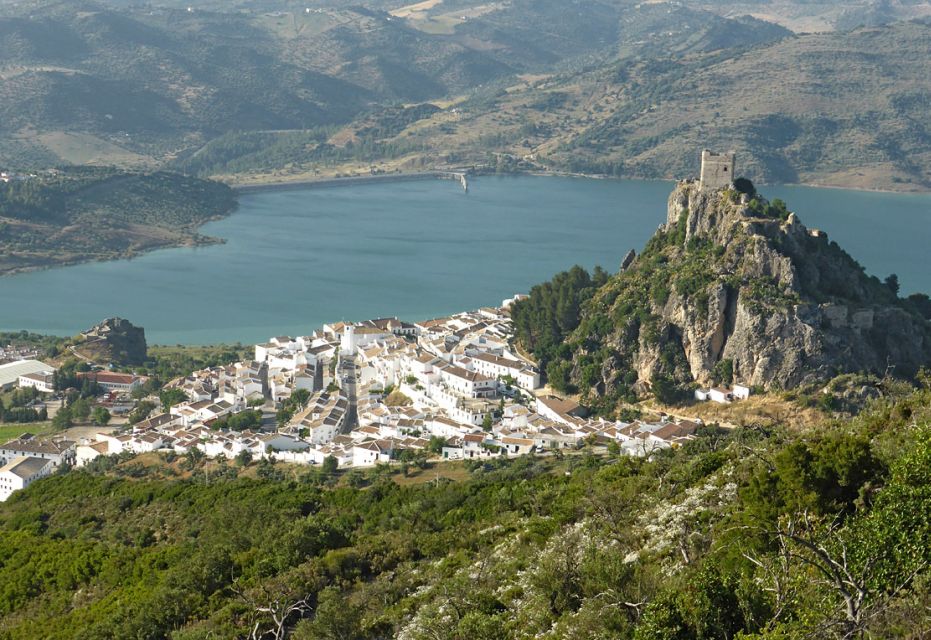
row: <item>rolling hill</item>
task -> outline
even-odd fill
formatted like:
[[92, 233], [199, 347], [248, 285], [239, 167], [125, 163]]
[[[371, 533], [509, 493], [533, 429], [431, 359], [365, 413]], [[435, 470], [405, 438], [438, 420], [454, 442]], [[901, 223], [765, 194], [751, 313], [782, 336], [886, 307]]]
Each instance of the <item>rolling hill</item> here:
[[741, 173], [761, 182], [800, 182], [855, 187], [925, 190], [931, 183], [931, 120], [924, 106], [931, 97], [931, 79], [925, 71], [931, 56], [931, 22], [914, 21], [844, 32], [786, 37], [773, 43], [736, 51], [708, 51], [684, 45], [681, 54], [661, 59], [636, 54], [577, 73], [554, 74], [478, 93], [455, 105], [455, 113], [437, 113], [387, 141], [401, 149], [423, 146], [425, 154], [441, 162], [451, 157], [461, 163], [488, 164], [490, 152], [498, 167], [608, 174], [629, 177], [672, 178], [688, 175], [695, 148], [736, 149], [742, 158]]
[[[146, 169], [165, 167], [240, 182], [301, 178], [367, 171], [375, 164], [385, 171], [468, 165], [499, 170], [568, 171], [634, 177], [679, 177], [686, 174], [695, 147], [734, 148], [744, 157], [743, 173], [760, 182], [795, 182], [905, 190], [926, 189], [931, 183], [931, 141], [927, 109], [931, 82], [924, 71], [931, 57], [929, 20], [896, 21], [924, 13], [927, 3], [665, 2], [515, 0], [487, 3], [465, 0], [403, 4], [372, 0], [364, 4], [317, 2], [300, 11], [272, 2], [221, 7], [206, 3], [192, 11], [176, 8], [141, 8], [128, 3], [36, 1], [0, 4], [0, 44], [6, 55], [0, 69], [0, 165], [23, 168], [65, 164], [107, 164]], [[804, 34], [777, 25], [821, 20], [830, 29], [864, 23], [878, 26]]]
[[[0, 150], [0, 165], [45, 166], [56, 161], [79, 164], [91, 161], [154, 166], [189, 154], [216, 137], [238, 132], [324, 131], [402, 104], [445, 101], [500, 83], [509, 84], [519, 75], [581, 69], [593, 61], [611, 59], [619, 49], [634, 47], [643, 55], [657, 55], [669, 47], [669, 39], [650, 36], [661, 27], [678, 39], [678, 33], [655, 21], [629, 21], [627, 3], [514, 0], [485, 6], [472, 2], [439, 3], [421, 20], [420, 13], [388, 12], [389, 5], [320, 6], [302, 11], [227, 11], [121, 8], [89, 1], [73, 2], [44, 1], [0, 6], [0, 46], [6, 52], [0, 70], [0, 135], [10, 142]], [[739, 47], [786, 37], [787, 30], [755, 20], [732, 20], [678, 6], [662, 10], [681, 29], [695, 22], [701, 32], [686, 39], [685, 50], [702, 50], [739, 32]]]

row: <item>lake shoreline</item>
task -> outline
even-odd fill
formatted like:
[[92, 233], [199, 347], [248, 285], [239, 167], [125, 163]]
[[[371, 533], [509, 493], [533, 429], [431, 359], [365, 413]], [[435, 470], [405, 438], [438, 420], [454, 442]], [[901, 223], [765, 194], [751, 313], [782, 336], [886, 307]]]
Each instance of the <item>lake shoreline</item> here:
[[[616, 182], [638, 181], [643, 182], [675, 182], [670, 178], [615, 177], [607, 175], [545, 170], [498, 172], [485, 169], [461, 168], [457, 169], [436, 169], [421, 171], [338, 177], [326, 177], [288, 181], [272, 181], [247, 184], [227, 184], [237, 195], [291, 190], [357, 186], [431, 180], [452, 180], [454, 174], [464, 174], [470, 177], [523, 177], [564, 178]], [[239, 205], [238, 200], [236, 205], [226, 212], [212, 216], [196, 227], [184, 241], [136, 249], [128, 254], [122, 255], [69, 259], [58, 261], [51, 259], [46, 262], [0, 270], [0, 279], [23, 274], [85, 264], [129, 260], [157, 251], [174, 248], [205, 246], [225, 243], [225, 239], [199, 235], [198, 231], [203, 225], [229, 217], [237, 212]], [[884, 194], [913, 195], [930, 195], [931, 191], [905, 191], [875, 188], [860, 188], [814, 183], [776, 183], [757, 185], [763, 188], [775, 186], [780, 187], [796, 187]]]
[[0, 270], [0, 280], [14, 276], [60, 268], [89, 264], [119, 261], [130, 261], [150, 253], [175, 248], [194, 248], [225, 244], [227, 239], [203, 235], [197, 231], [206, 224], [224, 219], [237, 212], [238, 208], [238, 204], [226, 213], [209, 217], [177, 242], [171, 242], [132, 249], [118, 255], [90, 256], [57, 260], [50, 258], [43, 262]]
[[[547, 170], [498, 172], [485, 169], [463, 168], [459, 169], [434, 169], [426, 171], [335, 177], [303, 178], [291, 181], [261, 181], [243, 184], [225, 183], [238, 194], [295, 189], [341, 187], [381, 183], [403, 182], [434, 179], [449, 179], [449, 173], [464, 173], [470, 177], [485, 177], [489, 176], [510, 177], [554, 177], [623, 182], [628, 181], [663, 182], [676, 182], [677, 178], [665, 178], [630, 176], [620, 177], [600, 174]], [[755, 186], [759, 188], [774, 187], [802, 187], [820, 189], [843, 190], [870, 193], [913, 195], [931, 195], [931, 189], [904, 190], [836, 185], [811, 182], [794, 182], [792, 183], [762, 183]]]
[[422, 172], [407, 172], [388, 174], [379, 174], [356, 176], [317, 178], [278, 182], [263, 182], [251, 184], [226, 184], [238, 194], [294, 189], [340, 187], [384, 183], [404, 182], [437, 179], [438, 180], [451, 180], [451, 174], [462, 173], [473, 176], [488, 175], [467, 170], [431, 170]]
[[[436, 317], [453, 311], [494, 304], [578, 263], [588, 270], [601, 263], [613, 272], [623, 252], [646, 244], [664, 218], [671, 182], [604, 179], [576, 175], [550, 180], [518, 175], [478, 176], [467, 196], [456, 181], [437, 182], [438, 173], [418, 172], [409, 186], [410, 174], [380, 176], [368, 188], [307, 191], [297, 184], [280, 185], [269, 191], [245, 192], [234, 215], [225, 215], [198, 233], [229, 240], [213, 249], [179, 248], [120, 256], [72, 270], [49, 264], [21, 277], [0, 278], [0, 298], [19, 301], [0, 313], [1, 328], [67, 335], [115, 314], [145, 327], [151, 344], [259, 343], [270, 335], [301, 332], [329, 321], [396, 315], [406, 319]], [[873, 274], [898, 273], [906, 293], [931, 289], [923, 261], [931, 231], [925, 223], [930, 197], [902, 198], [840, 190], [781, 188], [767, 194], [785, 199], [811, 227], [824, 229]], [[371, 183], [371, 175], [365, 181], [340, 179], [337, 186]]]

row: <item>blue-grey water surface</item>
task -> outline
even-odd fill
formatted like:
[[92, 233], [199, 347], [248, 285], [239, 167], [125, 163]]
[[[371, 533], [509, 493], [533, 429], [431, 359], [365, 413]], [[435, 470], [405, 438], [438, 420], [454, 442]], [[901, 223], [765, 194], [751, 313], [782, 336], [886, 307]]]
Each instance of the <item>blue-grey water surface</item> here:
[[[531, 177], [483, 177], [472, 180], [467, 195], [453, 182], [436, 180], [266, 191], [241, 195], [239, 209], [230, 217], [204, 226], [202, 233], [227, 239], [224, 245], [160, 250], [131, 260], [86, 264], [0, 278], [0, 330], [25, 330], [62, 335], [73, 334], [109, 316], [121, 316], [145, 327], [149, 343], [260, 342], [273, 335], [306, 333], [325, 322], [391, 315], [413, 320], [494, 304], [577, 263], [589, 268], [599, 263], [612, 272], [629, 248], [640, 249], [664, 219], [671, 183]], [[825, 230], [874, 275], [898, 274], [904, 292], [931, 291], [928, 251], [931, 246], [931, 196], [792, 187], [761, 188], [767, 197], [782, 197], [807, 225]]]

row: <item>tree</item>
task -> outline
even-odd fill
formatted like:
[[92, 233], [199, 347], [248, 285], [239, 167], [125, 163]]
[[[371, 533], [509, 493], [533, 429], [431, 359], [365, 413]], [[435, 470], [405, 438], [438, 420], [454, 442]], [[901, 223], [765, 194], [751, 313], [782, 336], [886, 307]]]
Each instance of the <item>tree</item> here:
[[153, 402], [144, 400], [138, 403], [135, 409], [128, 415], [128, 422], [131, 424], [135, 424], [144, 420], [145, 420], [156, 407], [156, 406]]
[[438, 455], [442, 453], [442, 449], [446, 446], [446, 440], [439, 436], [431, 436], [429, 441], [428, 450], [433, 453]]
[[734, 186], [737, 191], [748, 196], [748, 197], [753, 198], [757, 192], [755, 186], [750, 179], [743, 177], [739, 177], [734, 180]]
[[242, 431], [255, 428], [261, 425], [262, 413], [256, 410], [246, 410], [238, 413], [224, 416], [215, 420], [211, 425], [214, 430], [223, 430]]
[[572, 366], [570, 362], [558, 360], [552, 360], [546, 368], [547, 381], [553, 388], [559, 391], [566, 392], [571, 390], [571, 374]]
[[162, 404], [162, 408], [164, 412], [168, 412], [171, 408], [173, 406], [189, 399], [182, 389], [176, 387], [174, 388], [162, 390], [159, 394], [159, 399]]
[[292, 625], [295, 618], [299, 619], [310, 612], [311, 608], [306, 597], [298, 597], [291, 592], [283, 594], [279, 593], [273, 594], [264, 586], [258, 589], [245, 589], [236, 584], [229, 587], [241, 600], [245, 605], [249, 616], [250, 640], [283, 640], [288, 637], [289, 622]]
[[919, 293], [908, 295], [908, 299], [919, 313], [926, 319], [931, 320], [931, 298], [927, 294]]
[[367, 479], [360, 469], [352, 469], [346, 476], [347, 481], [350, 486], [354, 488], [363, 488], [367, 483]]
[[658, 401], [664, 404], [673, 404], [678, 401], [679, 396], [679, 392], [675, 385], [674, 381], [670, 377], [660, 374], [654, 374], [651, 380], [651, 390]]
[[839, 628], [843, 638], [860, 637], [868, 618], [867, 613], [877, 602], [877, 595], [870, 587], [875, 558], [869, 558], [857, 566], [856, 557], [848, 542], [839, 530], [839, 522], [835, 521], [825, 530], [814, 521], [806, 511], [791, 517], [775, 531], [770, 532], [779, 542], [779, 556], [785, 562], [775, 565], [775, 571], [756, 558], [744, 555], [758, 567], [766, 568], [772, 581], [771, 591], [777, 595], [777, 602], [795, 597], [793, 592], [784, 593], [789, 582], [787, 578], [792, 567], [799, 569], [807, 568], [811, 569], [818, 584], [832, 592], [840, 604], [838, 611], [819, 630], [819, 636], [831, 628]]
[[482, 427], [484, 431], [489, 432], [492, 430], [493, 421], [490, 413], [486, 413], [484, 417], [482, 423]]
[[307, 389], [295, 389], [288, 400], [291, 405], [298, 407], [304, 407], [309, 399], [311, 394]]
[[77, 420], [82, 421], [86, 421], [89, 417], [91, 413], [91, 406], [87, 399], [82, 397], [74, 401], [70, 406], [72, 416]]
[[[528, 297], [514, 303], [510, 309], [517, 340], [540, 360], [541, 367], [546, 369], [548, 363], [556, 354], [565, 337], [579, 325], [582, 304], [591, 297], [597, 284], [584, 268], [576, 266], [568, 271], [557, 274], [551, 281], [533, 287]], [[602, 269], [595, 274], [599, 281], [606, 281], [606, 275]]]
[[300, 622], [294, 634], [295, 640], [359, 640], [363, 637], [361, 624], [364, 610], [346, 598], [334, 587], [327, 587], [320, 592], [315, 614], [312, 620]]
[[285, 427], [290, 421], [294, 414], [293, 408], [286, 406], [284, 406], [276, 412], [276, 422], [279, 428]]
[[252, 453], [247, 449], [243, 449], [237, 455], [235, 459], [236, 463], [239, 467], [246, 467], [252, 462], [253, 458]]
[[733, 360], [729, 358], [718, 361], [714, 366], [712, 372], [712, 378], [716, 384], [723, 384], [728, 385], [732, 384], [734, 371]]
[[92, 421], [97, 425], [101, 426], [105, 425], [109, 422], [111, 418], [111, 414], [106, 408], [101, 406], [94, 407], [92, 414]]
[[884, 283], [897, 297], [900, 291], [900, 287], [899, 280], [897, 274], [893, 273], [884, 279]]
[[52, 426], [57, 430], [63, 430], [69, 428], [73, 425], [73, 419], [70, 407], [62, 407], [57, 413], [52, 420]]
[[324, 460], [321, 466], [322, 470], [327, 474], [331, 474], [335, 473], [338, 469], [339, 464], [337, 458], [329, 454]]
[[205, 453], [201, 450], [195, 447], [191, 447], [187, 452], [184, 459], [185, 467], [189, 470], [193, 470], [205, 457]]

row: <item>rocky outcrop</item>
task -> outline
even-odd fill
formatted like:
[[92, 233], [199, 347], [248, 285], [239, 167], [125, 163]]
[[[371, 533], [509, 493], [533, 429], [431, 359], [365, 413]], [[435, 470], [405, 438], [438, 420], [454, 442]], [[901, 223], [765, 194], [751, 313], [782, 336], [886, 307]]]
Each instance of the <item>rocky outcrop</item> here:
[[[602, 314], [616, 326], [612, 336], [573, 335], [577, 363], [586, 363], [598, 354], [611, 353], [602, 369], [606, 387], [630, 371], [636, 372], [641, 388], [659, 374], [680, 383], [713, 384], [720, 373], [719, 363], [726, 362], [735, 382], [772, 388], [787, 388], [826, 380], [846, 372], [914, 374], [920, 367], [931, 365], [931, 325], [877, 278], [867, 275], [857, 263], [823, 233], [808, 229], [780, 203], [726, 189], [703, 191], [695, 181], [680, 182], [669, 198], [667, 220], [648, 247], [596, 294], [587, 315]], [[599, 324], [582, 320], [579, 330]]]
[[142, 364], [147, 359], [147, 347], [144, 328], [135, 326], [127, 320], [120, 318], [109, 318], [81, 334], [82, 340], [76, 347], [85, 357], [98, 362], [104, 362], [122, 365]]

